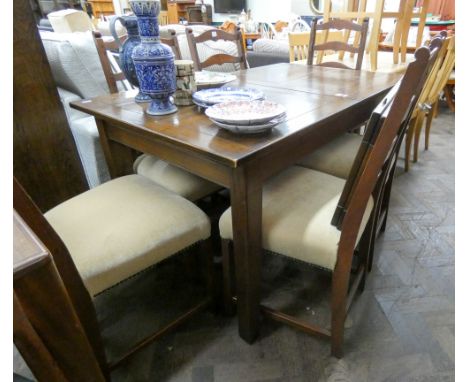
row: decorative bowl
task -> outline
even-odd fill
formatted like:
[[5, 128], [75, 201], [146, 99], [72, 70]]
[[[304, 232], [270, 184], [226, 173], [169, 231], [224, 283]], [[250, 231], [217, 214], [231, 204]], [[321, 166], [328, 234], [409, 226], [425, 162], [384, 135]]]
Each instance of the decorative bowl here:
[[211, 119], [225, 124], [238, 125], [255, 125], [266, 123], [276, 118], [282, 117], [286, 112], [285, 107], [275, 102], [265, 100], [261, 101], [257, 100], [258, 101], [238, 101], [226, 102], [214, 105], [208, 108], [204, 113]]
[[240, 100], [249, 101], [258, 100], [264, 98], [264, 93], [256, 89], [248, 88], [240, 88], [232, 87], [224, 86], [226, 87], [206, 89], [198, 91], [193, 94], [193, 99], [197, 104], [212, 105], [225, 102], [236, 101], [242, 101]]

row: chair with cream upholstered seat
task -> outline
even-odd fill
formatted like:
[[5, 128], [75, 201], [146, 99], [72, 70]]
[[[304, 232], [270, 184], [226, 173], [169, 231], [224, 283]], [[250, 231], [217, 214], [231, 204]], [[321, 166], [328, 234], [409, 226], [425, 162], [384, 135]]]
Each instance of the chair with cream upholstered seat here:
[[[114, 179], [62, 203], [43, 215], [24, 191], [18, 182], [14, 180], [14, 208], [49, 249], [79, 318], [92, 345], [104, 375], [108, 375], [110, 370], [117, 366], [127, 357], [186, 320], [194, 314], [212, 303], [212, 273], [213, 259], [209, 242], [211, 226], [208, 216], [193, 203], [140, 175], [134, 174]], [[176, 254], [187, 252], [192, 248], [198, 251], [199, 258], [203, 266], [200, 274], [203, 275], [206, 291], [203, 298], [186, 313], [155, 333], [142, 340], [116, 362], [108, 363], [104, 355], [92, 301], [93, 297]]]
[[[388, 94], [373, 112], [347, 180], [295, 165], [279, 174], [264, 185], [262, 211], [262, 240], [264, 249], [320, 267], [332, 272], [331, 330], [313, 325], [264, 306], [262, 310], [265, 315], [311, 334], [317, 334], [331, 339], [333, 355], [340, 358], [343, 354], [344, 321], [351, 302], [357, 290], [363, 288], [368, 270], [369, 252], [373, 235], [373, 215], [381, 202], [384, 183], [389, 177], [406, 129], [409, 115], [416, 102], [429, 62], [429, 49], [421, 48], [415, 54], [416, 60], [410, 64], [404, 77]], [[232, 253], [231, 246], [233, 235], [231, 208], [222, 215], [219, 223], [223, 246], [226, 307], [231, 310], [233, 288], [230, 269]], [[357, 272], [351, 284], [351, 267], [354, 258], [358, 260]]]
[[[363, 139], [361, 135], [352, 133], [348, 133], [341, 136], [310, 154], [297, 163], [299, 165], [311, 169], [323, 172], [343, 179], [347, 179], [349, 175], [356, 155]], [[385, 196], [384, 200], [380, 205], [378, 215], [381, 220], [379, 229], [375, 233], [385, 230], [386, 224], [386, 218], [388, 214], [388, 206], [391, 190], [393, 175], [396, 165], [396, 160], [391, 171], [392, 175], [385, 186]], [[443, 36], [438, 36], [431, 41], [430, 46], [431, 54], [428, 67], [432, 69], [437, 63], [439, 56], [442, 52]], [[431, 74], [426, 73], [424, 86], [421, 91], [421, 95]], [[407, 136], [409, 136], [413, 121], [411, 121], [408, 128]], [[418, 106], [412, 110], [413, 115]], [[411, 116], [410, 120], [414, 117]]]
[[[176, 193], [192, 201], [196, 201], [218, 191], [222, 187], [190, 173], [168, 163], [154, 156], [147, 154], [142, 154], [135, 161], [133, 167], [135, 173], [142, 175], [171, 191]], [[114, 40], [105, 42], [99, 32], [93, 32], [93, 37], [110, 93], [115, 93], [119, 91], [118, 82], [125, 80], [124, 73], [118, 68], [114, 68], [117, 64], [112, 62], [108, 52], [112, 50], [118, 51], [118, 45]], [[181, 55], [177, 37], [174, 30], [168, 29], [169, 38], [161, 38], [162, 42], [170, 46], [173, 50], [176, 59], [180, 59]], [[125, 41], [126, 35], [121, 38], [121, 44]]]

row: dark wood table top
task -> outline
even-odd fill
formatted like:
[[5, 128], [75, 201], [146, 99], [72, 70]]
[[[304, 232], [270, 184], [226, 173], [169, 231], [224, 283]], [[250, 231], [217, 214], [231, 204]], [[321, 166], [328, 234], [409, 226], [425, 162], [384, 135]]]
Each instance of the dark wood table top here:
[[125, 124], [127, 129], [164, 141], [168, 141], [195, 152], [199, 152], [213, 160], [228, 166], [234, 167], [266, 150], [272, 149], [286, 139], [340, 112], [345, 113], [347, 109], [366, 100], [372, 95], [383, 93], [396, 83], [401, 75], [364, 72], [331, 68], [284, 64], [276, 64], [237, 72], [238, 79], [228, 86], [254, 87], [264, 92], [266, 99], [283, 104], [287, 110], [287, 119], [268, 133], [256, 135], [236, 135], [217, 127], [195, 106], [180, 106], [178, 112], [171, 115], [156, 117], [145, 114], [146, 104], [138, 104], [134, 102], [134, 91], [102, 96], [93, 99], [73, 102], [70, 106], [111, 123]]

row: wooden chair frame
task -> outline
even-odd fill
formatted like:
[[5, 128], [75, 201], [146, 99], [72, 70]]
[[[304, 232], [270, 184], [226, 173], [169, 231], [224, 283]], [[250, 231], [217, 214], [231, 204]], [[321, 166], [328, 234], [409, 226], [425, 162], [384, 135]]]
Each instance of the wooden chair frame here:
[[[111, 94], [120, 92], [117, 83], [118, 81], [125, 82], [126, 78], [123, 72], [119, 68], [115, 68], [109, 59], [108, 55], [108, 51], [113, 52], [119, 52], [119, 44], [114, 40], [106, 41], [102, 38], [102, 34], [98, 31], [93, 31], [93, 37], [94, 41], [109, 90]], [[171, 29], [169, 30], [170, 38], [161, 38], [161, 42], [168, 45], [172, 48], [176, 60], [181, 59], [180, 49], [175, 31]], [[119, 38], [121, 46], [125, 41], [128, 36], [124, 35]]]
[[[209, 30], [202, 33], [198, 36], [196, 38], [191, 28], [186, 28], [187, 41], [192, 59], [194, 62], [194, 67], [196, 71], [200, 71], [204, 68], [214, 65], [221, 65], [226, 63], [239, 64], [241, 69], [248, 69], [242, 34], [240, 28], [236, 29], [235, 33], [229, 33], [219, 29]], [[207, 41], [217, 41], [219, 40], [233, 41], [236, 44], [239, 56], [233, 56], [226, 54], [216, 54], [201, 62], [197, 48], [197, 44]]]
[[440, 40], [441, 44], [440, 48], [431, 68], [431, 72], [428, 75], [421, 93], [418, 100], [417, 107], [413, 110], [408, 131], [406, 135], [405, 148], [405, 171], [409, 171], [410, 165], [411, 146], [414, 142], [414, 163], [418, 158], [417, 148], [419, 144], [419, 139], [424, 120], [427, 114], [426, 129], [426, 149], [428, 149], [430, 128], [438, 95], [442, 90], [438, 81], [448, 77], [450, 74], [449, 68], [454, 64], [454, 52], [448, 52], [449, 46], [454, 47], [454, 42], [453, 37], [447, 38], [447, 33], [443, 31], [431, 41], [431, 46], [436, 41]]
[[[307, 323], [262, 305], [262, 311], [266, 316], [312, 334], [331, 339], [332, 355], [339, 358], [343, 355], [344, 322], [356, 292], [364, 287], [367, 272], [374, 220], [370, 219], [358, 246], [360, 262], [353, 284], [350, 286], [350, 277], [359, 229], [370, 197], [377, 194], [373, 211], [378, 207], [378, 196], [391, 172], [391, 165], [396, 159], [398, 143], [406, 130], [408, 117], [417, 100], [429, 63], [430, 54], [428, 48], [422, 47], [415, 54], [415, 61], [410, 63], [402, 80], [393, 88], [376, 109], [369, 120], [366, 133], [353, 166], [352, 173], [346, 183], [331, 224], [337, 227], [341, 232], [337, 253], [337, 261], [333, 272], [331, 306], [332, 315], [331, 330]], [[232, 246], [230, 240], [222, 240], [223, 255], [225, 298], [225, 306], [231, 311], [233, 286], [232, 273], [233, 273]]]
[[[309, 65], [313, 65], [314, 51], [322, 51], [320, 52], [331, 50], [343, 52], [349, 52], [353, 54], [357, 54], [356, 64], [354, 70], [360, 70], [362, 66], [362, 62], [365, 50], [369, 19], [365, 17], [361, 25], [347, 20], [334, 19], [324, 23], [319, 24], [319, 18], [314, 18], [311, 25], [309, 48], [307, 63]], [[316, 44], [316, 37], [317, 31], [323, 31], [327, 37], [330, 29], [353, 31], [359, 34], [359, 45], [356, 47], [347, 43], [347, 40], [342, 41], [327, 41], [320, 44]], [[354, 69], [340, 62], [326, 61], [328, 62], [318, 62], [317, 65], [331, 67], [349, 69]]]
[[[109, 59], [108, 55], [108, 51], [119, 52], [119, 47], [118, 43], [114, 40], [106, 41], [102, 38], [101, 32], [97, 31], [93, 31], [93, 37], [94, 41], [98, 54], [107, 84], [109, 88], [109, 93], [118, 93], [119, 91], [117, 84], [118, 81], [125, 81], [126, 78], [123, 72], [118, 68], [113, 67]], [[127, 37], [123, 36], [119, 38], [122, 45]]]
[[[208, 291], [208, 296], [196, 304], [185, 313], [159, 330], [133, 345], [129, 350], [115, 361], [107, 362], [95, 310], [91, 297], [64, 243], [17, 180], [13, 178], [13, 204], [15, 210], [41, 241], [50, 252], [59, 274], [86, 335], [102, 372], [106, 380], [110, 382], [110, 372], [127, 361], [129, 357], [185, 322], [198, 312], [213, 304], [214, 300], [213, 275], [213, 255], [210, 239], [200, 242], [198, 248], [203, 264], [203, 277], [206, 283]], [[49, 309], [56, 309], [52, 300]], [[70, 351], [74, 352], [74, 347], [70, 343]]]
[[[455, 35], [447, 38], [444, 44], [445, 52], [441, 52], [441, 64], [434, 76], [435, 77], [432, 85], [429, 89], [426, 102], [418, 110], [418, 115], [422, 115], [419, 120], [426, 118], [425, 135], [425, 150], [428, 150], [429, 144], [430, 131], [438, 102], [440, 93], [443, 92], [452, 71], [455, 65]], [[419, 141], [423, 125], [424, 124], [420, 123], [415, 125], [415, 131], [413, 153], [413, 161], [418, 162]]]
[[[393, 48], [393, 56], [394, 64], [398, 64], [398, 54], [401, 50], [401, 62], [405, 62], [407, 50], [406, 45], [412, 17], [420, 17], [417, 41], [417, 46], [421, 45], [427, 10], [428, 0], [424, 0], [424, 4], [420, 12], [413, 13], [413, 6], [414, 2], [410, 1], [400, 0], [399, 8], [397, 12], [384, 12], [385, 0], [377, 0], [373, 11], [367, 11], [367, 0], [348, 0], [346, 11], [334, 11], [332, 8], [332, 0], [325, 0], [323, 19], [326, 23], [332, 18], [355, 20], [359, 23], [366, 17], [373, 19], [373, 25], [366, 51], [370, 54], [371, 70], [376, 72], [378, 61], [378, 52], [380, 29], [383, 18], [396, 18], [396, 27]], [[359, 44], [355, 39], [354, 45], [355, 47]], [[344, 58], [342, 53], [339, 60]], [[345, 38], [350, 38], [348, 33]], [[322, 55], [320, 55], [320, 63], [322, 59]]]

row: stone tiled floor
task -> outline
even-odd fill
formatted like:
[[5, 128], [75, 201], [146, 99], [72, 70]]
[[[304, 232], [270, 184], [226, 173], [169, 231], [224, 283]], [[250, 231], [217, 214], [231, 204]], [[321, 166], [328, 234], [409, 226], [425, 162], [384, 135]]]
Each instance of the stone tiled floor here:
[[[440, 117], [433, 122], [430, 151], [420, 151], [420, 161], [405, 174], [400, 167], [394, 185], [387, 231], [378, 240], [374, 267], [365, 290], [358, 298], [346, 323], [345, 357], [339, 361], [329, 356], [330, 348], [327, 342], [269, 321], [263, 322], [260, 339], [253, 345], [247, 345], [238, 337], [236, 319], [204, 313], [199, 314], [190, 322], [138, 354], [113, 374], [113, 380], [121, 382], [140, 381], [246, 382], [255, 381], [454, 381], [454, 130], [454, 115], [443, 108]], [[106, 344], [111, 358], [182, 309], [194, 302], [196, 291], [186, 282], [178, 263], [145, 273], [97, 298], [97, 306]], [[329, 275], [276, 257], [266, 256], [264, 266], [264, 298], [272, 304], [311, 320], [327, 318]]]

